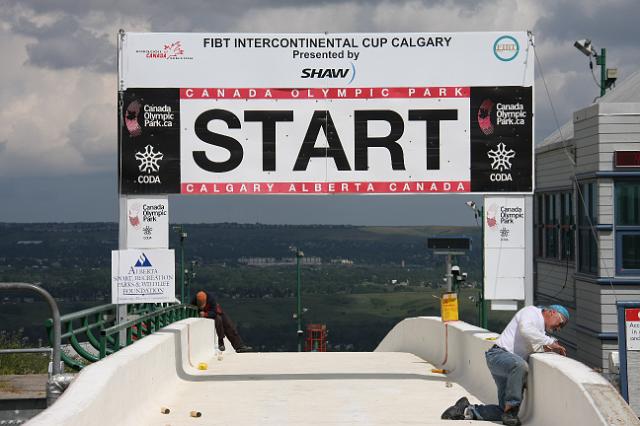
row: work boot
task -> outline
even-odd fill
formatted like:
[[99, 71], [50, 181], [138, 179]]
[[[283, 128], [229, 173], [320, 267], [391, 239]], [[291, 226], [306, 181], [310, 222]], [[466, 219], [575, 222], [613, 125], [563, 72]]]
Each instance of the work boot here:
[[253, 348], [251, 346], [243, 345], [236, 349], [237, 354], [238, 353], [242, 353], [253, 352]]
[[225, 347], [224, 344], [219, 344], [218, 348], [221, 352], [225, 351]]
[[445, 410], [441, 416], [441, 419], [456, 420], [465, 420], [465, 409], [471, 405], [466, 397], [462, 397], [452, 406]]
[[519, 407], [514, 407], [511, 409], [502, 414], [502, 419], [503, 425], [512, 426], [520, 426], [521, 424], [520, 420], [518, 416]]

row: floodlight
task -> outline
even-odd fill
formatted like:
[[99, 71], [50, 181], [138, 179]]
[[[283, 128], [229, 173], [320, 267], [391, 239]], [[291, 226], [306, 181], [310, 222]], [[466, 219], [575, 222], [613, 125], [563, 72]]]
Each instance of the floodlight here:
[[474, 210], [476, 209], [476, 203], [473, 201], [466, 201], [466, 203], [465, 204], [470, 208]]
[[587, 39], [581, 39], [583, 40], [579, 40], [574, 43], [574, 47], [575, 47], [587, 56], [592, 56], [597, 57], [597, 52], [593, 49], [592, 45], [591, 40]]

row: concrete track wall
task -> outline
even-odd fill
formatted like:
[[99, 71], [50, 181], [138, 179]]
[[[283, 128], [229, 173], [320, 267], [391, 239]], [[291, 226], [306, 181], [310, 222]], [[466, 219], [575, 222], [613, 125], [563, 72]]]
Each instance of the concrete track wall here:
[[[527, 390], [521, 416], [526, 425], [578, 425], [582, 426], [601, 425], [640, 425], [638, 419], [613, 387], [599, 374], [580, 362], [551, 353], [531, 355], [529, 362], [530, 369]], [[406, 318], [392, 329], [375, 350], [385, 352], [410, 352], [441, 368], [449, 370], [448, 376], [484, 402], [490, 404], [497, 404], [497, 395], [494, 382], [485, 362], [484, 352], [492, 346], [496, 334], [463, 322], [442, 323], [439, 317]]]
[[[30, 425], [64, 425], [71, 426], [107, 424], [120, 425], [144, 425], [149, 413], [155, 413], [173, 397], [180, 381], [192, 381], [200, 372], [196, 369], [198, 362], [213, 359], [214, 321], [199, 319], [187, 319], [174, 324], [84, 369], [54, 405], [30, 421]], [[536, 354], [531, 357], [528, 390], [522, 415], [525, 425], [640, 425], [638, 420], [611, 385], [601, 376], [579, 362], [553, 354]], [[489, 339], [497, 335], [462, 322], [443, 324], [438, 317], [407, 318], [391, 330], [375, 351], [382, 352], [410, 352], [437, 366], [449, 370], [448, 379], [456, 382], [485, 403], [496, 403], [496, 392], [493, 380], [485, 364], [484, 353], [494, 342]]]
[[[182, 372], [195, 371], [199, 360], [207, 360], [214, 356], [214, 321], [192, 318], [175, 323], [98, 362], [85, 368], [53, 406], [31, 420], [28, 425], [48, 425], [82, 426], [101, 424], [124, 425], [137, 425], [144, 424], [143, 419], [148, 417], [145, 413], [146, 409], [158, 410], [162, 403], [163, 395], [170, 393]], [[225, 347], [232, 348], [227, 341]]]

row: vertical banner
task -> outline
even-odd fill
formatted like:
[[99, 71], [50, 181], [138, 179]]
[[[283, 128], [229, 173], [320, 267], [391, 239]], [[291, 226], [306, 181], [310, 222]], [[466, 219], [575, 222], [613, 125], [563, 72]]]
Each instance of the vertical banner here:
[[166, 196], [159, 196], [154, 198], [144, 198], [128, 197], [126, 201], [127, 220], [125, 248], [168, 248], [168, 231], [169, 227], [168, 200]]
[[141, 303], [166, 303], [175, 301], [175, 259], [174, 250], [158, 249], [132, 250], [112, 250], [112, 304]]
[[484, 263], [485, 299], [490, 300], [524, 300], [525, 269], [525, 201], [523, 196], [498, 197], [492, 196], [486, 196], [484, 202], [484, 245], [485, 259]]
[[532, 174], [533, 152], [532, 130], [533, 126], [532, 103], [532, 87], [472, 87], [471, 92], [471, 192], [532, 192], [533, 188]]
[[120, 194], [163, 194], [180, 192], [180, 134], [179, 89], [139, 89], [130, 89], [120, 94], [121, 109], [119, 114]]

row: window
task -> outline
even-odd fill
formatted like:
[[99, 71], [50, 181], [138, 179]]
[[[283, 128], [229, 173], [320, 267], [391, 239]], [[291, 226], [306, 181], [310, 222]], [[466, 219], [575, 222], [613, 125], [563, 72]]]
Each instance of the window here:
[[536, 213], [535, 217], [536, 241], [536, 253], [538, 257], [542, 257], [544, 254], [544, 237], [543, 204], [543, 196], [539, 194], [536, 198]]
[[544, 257], [552, 259], [558, 259], [570, 261], [574, 261], [575, 245], [575, 223], [572, 192], [567, 191], [565, 192], [538, 194], [535, 199], [536, 203], [535, 209], [536, 254], [539, 257]]
[[545, 257], [550, 258], [557, 258], [557, 247], [558, 249], [557, 227], [556, 202], [557, 194], [546, 194], [544, 197], [545, 201], [544, 212], [545, 244]]
[[597, 274], [598, 260], [595, 225], [597, 225], [596, 206], [597, 207], [595, 182], [583, 183], [579, 184], [579, 192], [577, 196], [578, 212], [578, 269], [580, 272]]
[[575, 231], [573, 209], [573, 199], [571, 193], [562, 193], [560, 196], [560, 245], [561, 249], [560, 258], [564, 260], [574, 260], [574, 254], [575, 250], [574, 241], [574, 235]]
[[616, 249], [616, 273], [626, 275], [631, 274], [640, 275], [640, 182], [623, 182], [615, 182], [615, 227]]

